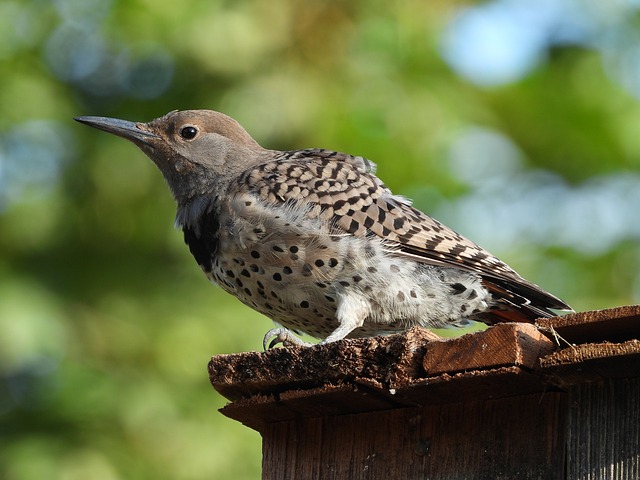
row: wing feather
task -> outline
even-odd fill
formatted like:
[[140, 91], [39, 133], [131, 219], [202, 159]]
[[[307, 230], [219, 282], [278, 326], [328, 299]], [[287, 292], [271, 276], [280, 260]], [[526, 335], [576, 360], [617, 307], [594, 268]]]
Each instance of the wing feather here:
[[555, 315], [550, 309], [571, 309], [566, 303], [523, 278], [507, 265], [484, 249], [412, 206], [408, 200], [394, 195], [374, 173], [375, 165], [364, 158], [320, 149], [281, 152], [276, 160], [261, 165], [247, 172], [240, 178], [238, 187], [245, 191], [250, 190], [260, 195], [265, 201], [280, 204], [287, 202], [310, 203], [321, 207], [307, 210], [331, 219], [336, 234], [350, 234], [359, 236], [374, 235], [383, 238], [394, 254], [411, 258], [419, 262], [448, 267], [456, 267], [476, 273], [482, 277], [485, 285], [492, 293], [503, 313], [485, 314], [481, 321], [490, 323], [494, 321], [530, 321], [538, 317]]

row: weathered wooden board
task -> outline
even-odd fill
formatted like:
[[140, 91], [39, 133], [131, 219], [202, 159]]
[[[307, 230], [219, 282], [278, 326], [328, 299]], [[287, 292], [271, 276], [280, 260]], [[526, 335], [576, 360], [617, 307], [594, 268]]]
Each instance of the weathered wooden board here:
[[212, 386], [232, 401], [221, 412], [261, 432], [263, 439], [263, 478], [372, 479], [392, 478], [441, 480], [448, 479], [483, 480], [505, 479], [634, 480], [640, 477], [640, 307], [632, 306], [537, 321], [536, 325], [500, 324], [481, 332], [450, 340], [433, 340], [432, 335], [418, 328], [393, 336], [343, 341], [311, 348], [288, 348], [213, 357], [208, 367]]
[[448, 340], [433, 340], [430, 332], [420, 328], [415, 328], [401, 334], [367, 339], [348, 340], [307, 348], [281, 348], [268, 351], [213, 356], [209, 364], [209, 377], [214, 388], [229, 399], [236, 400], [258, 394], [263, 395], [276, 394], [290, 390], [312, 389], [328, 385], [337, 385], [362, 379], [379, 385], [381, 389], [395, 389], [411, 384], [416, 380], [447, 374], [478, 370], [489, 370], [507, 366], [516, 366], [534, 369], [540, 356], [552, 352], [555, 344], [532, 325], [511, 323], [496, 325], [484, 331]]
[[225, 415], [261, 432], [270, 424], [297, 419], [331, 415], [340, 415], [379, 411], [418, 406], [457, 403], [507, 397], [536, 392], [540, 395], [557, 390], [542, 376], [515, 366], [492, 369], [447, 374], [414, 381], [392, 389], [383, 388], [379, 383], [366, 379], [357, 379], [338, 385], [329, 385], [308, 389], [293, 390], [271, 395], [256, 395], [250, 398], [237, 400], [219, 410]]
[[567, 445], [567, 480], [638, 480], [640, 476], [640, 378], [632, 379], [615, 379], [577, 385], [569, 389], [567, 431], [566, 439]]
[[565, 348], [545, 356], [540, 359], [541, 372], [546, 374], [553, 383], [561, 387], [592, 381], [597, 381], [609, 378], [634, 377], [640, 375], [640, 340], [631, 340], [621, 343], [596, 343], [582, 344]]
[[632, 339], [640, 339], [640, 305], [629, 305], [608, 309], [574, 313], [559, 317], [546, 318], [537, 320], [536, 325], [543, 331], [557, 334], [561, 343], [566, 342], [573, 344], [611, 342], [622, 342]]
[[433, 342], [429, 343], [423, 362], [424, 371], [429, 376], [463, 371], [489, 369], [504, 366], [520, 366], [530, 368], [536, 367], [539, 358], [553, 351], [555, 347], [553, 342], [539, 331], [534, 325], [519, 323], [503, 323], [494, 326], [484, 331], [468, 334], [461, 337], [444, 342]]
[[406, 403], [390, 394], [377, 388], [373, 389], [366, 386], [350, 384], [336, 386], [331, 385], [305, 390], [292, 390], [278, 395], [266, 396], [258, 396], [233, 402], [224, 407], [220, 410], [223, 414], [240, 422], [247, 426], [263, 433], [269, 424], [306, 418], [380, 411], [413, 406], [414, 404]]
[[538, 395], [414, 408], [406, 408], [354, 415], [328, 416], [301, 419], [270, 425], [263, 433], [263, 480], [305, 479], [342, 480], [376, 479], [483, 480], [542, 480], [562, 478], [564, 463], [564, 444], [562, 422], [564, 405], [563, 394], [551, 393], [542, 396]]
[[401, 334], [372, 338], [347, 340], [311, 347], [276, 348], [268, 351], [214, 356], [208, 364], [209, 378], [214, 388], [228, 399], [235, 400], [258, 394], [264, 395], [275, 394], [290, 390], [311, 389], [328, 384], [339, 384], [352, 381], [358, 378], [367, 378], [384, 386], [393, 384], [422, 375], [422, 361], [426, 347], [433, 335], [430, 331], [416, 327]]

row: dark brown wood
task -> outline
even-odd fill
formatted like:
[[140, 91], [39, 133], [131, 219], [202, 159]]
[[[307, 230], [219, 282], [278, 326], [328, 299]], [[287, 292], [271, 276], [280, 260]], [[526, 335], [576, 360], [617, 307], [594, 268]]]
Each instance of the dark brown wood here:
[[560, 341], [576, 344], [582, 343], [623, 342], [630, 339], [639, 338], [640, 328], [640, 305], [628, 305], [609, 309], [575, 313], [559, 317], [540, 319], [536, 320], [536, 325], [543, 331], [551, 333], [556, 332]]
[[502, 398], [534, 392], [550, 392], [558, 390], [543, 376], [513, 366], [479, 371], [462, 372], [451, 375], [447, 374], [416, 381], [391, 389], [384, 389], [377, 383], [370, 383], [363, 379], [356, 379], [352, 382], [339, 385], [327, 385], [310, 389], [293, 390], [275, 395], [256, 395], [247, 399], [240, 399], [225, 406], [220, 411], [225, 415], [263, 433], [269, 424], [285, 421], [329, 415], [340, 415], [380, 411], [424, 405], [434, 405]]
[[355, 478], [458, 479], [534, 479], [627, 480], [640, 478], [640, 306], [631, 306], [537, 321], [537, 325], [503, 324], [452, 340], [434, 340], [430, 333], [418, 327], [402, 334], [368, 339], [347, 340], [308, 348], [288, 348], [213, 357], [208, 367], [212, 386], [232, 401], [221, 412], [261, 432], [263, 439], [263, 478], [323, 479]]
[[416, 405], [379, 390], [370, 386], [351, 384], [337, 386], [329, 385], [307, 390], [292, 390], [279, 395], [257, 396], [236, 401], [227, 405], [220, 410], [223, 414], [244, 424], [262, 433], [269, 424], [306, 418], [312, 418], [320, 416], [341, 415], [350, 413], [373, 412]]
[[438, 404], [469, 401], [483, 399], [494, 399], [536, 392], [556, 391], [555, 387], [545, 376], [514, 366], [446, 374], [421, 380], [417, 380], [396, 390], [396, 397], [421, 405]]
[[314, 417], [327, 414], [344, 414], [440, 403], [457, 402], [469, 399], [494, 398], [552, 389], [546, 377], [531, 372], [540, 354], [551, 352], [555, 345], [532, 325], [518, 324], [500, 324], [481, 332], [449, 340], [435, 340], [423, 329], [416, 328], [399, 335], [369, 339], [350, 340], [311, 348], [282, 348], [266, 352], [216, 356], [210, 361], [209, 370], [212, 383], [219, 392], [236, 401], [221, 410], [223, 414], [261, 432], [266, 424], [296, 418]]
[[640, 373], [640, 340], [630, 340], [622, 343], [606, 343], [585, 344], [568, 347], [548, 355], [540, 359], [541, 370], [549, 376], [550, 381], [556, 385], [563, 387], [591, 381], [597, 381], [609, 378], [634, 377]]
[[277, 348], [268, 351], [214, 356], [208, 364], [209, 378], [214, 388], [228, 399], [235, 400], [255, 395], [277, 394], [288, 390], [311, 389], [327, 384], [339, 384], [359, 378], [365, 378], [377, 383], [382, 388], [421, 375], [423, 357], [427, 344], [435, 337], [431, 331], [416, 327], [400, 334], [381, 337], [348, 340], [310, 347]]
[[640, 476], [640, 378], [626, 379], [604, 380], [600, 382], [577, 385], [569, 390], [567, 438], [567, 480], [638, 480]]
[[499, 479], [544, 480], [560, 478], [563, 470], [563, 394], [555, 393], [485, 401], [480, 401], [416, 408], [407, 408], [355, 415], [317, 417], [272, 424], [263, 433], [263, 480], [299, 479], [367, 479], [494, 480]]

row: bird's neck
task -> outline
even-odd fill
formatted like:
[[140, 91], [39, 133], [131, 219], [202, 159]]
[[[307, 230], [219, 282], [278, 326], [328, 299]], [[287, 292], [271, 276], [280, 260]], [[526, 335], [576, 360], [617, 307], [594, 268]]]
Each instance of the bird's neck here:
[[175, 227], [180, 229], [189, 228], [194, 228], [198, 230], [202, 217], [212, 212], [217, 213], [219, 210], [219, 194], [213, 194], [197, 195], [187, 199], [178, 199], [178, 206], [175, 221]]

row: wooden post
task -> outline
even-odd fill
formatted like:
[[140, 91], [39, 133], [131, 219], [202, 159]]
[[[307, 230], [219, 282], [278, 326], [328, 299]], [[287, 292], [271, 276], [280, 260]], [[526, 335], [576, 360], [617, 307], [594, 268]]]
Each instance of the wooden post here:
[[435, 340], [429, 332], [418, 327], [399, 335], [343, 341], [311, 348], [286, 348], [213, 357], [208, 368], [213, 387], [231, 401], [221, 412], [260, 432], [263, 438], [263, 479], [545, 479], [640, 479], [640, 309], [639, 305], [538, 320], [538, 324], [499, 324], [484, 331], [445, 341]]

